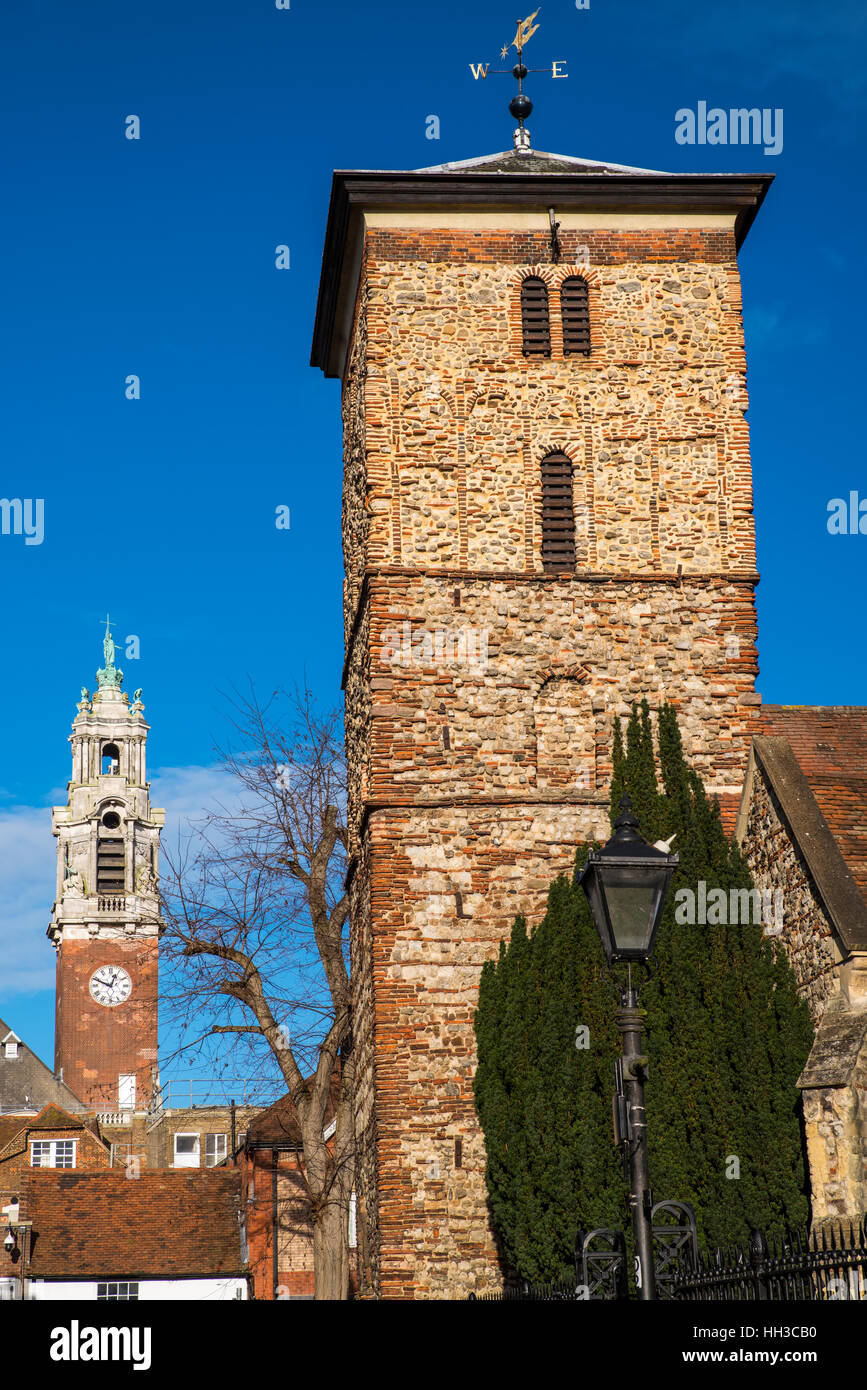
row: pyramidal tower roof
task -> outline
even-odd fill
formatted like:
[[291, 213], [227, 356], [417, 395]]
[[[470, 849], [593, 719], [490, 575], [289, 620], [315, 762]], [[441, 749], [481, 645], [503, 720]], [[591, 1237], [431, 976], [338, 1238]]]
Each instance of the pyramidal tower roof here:
[[513, 149], [465, 160], [448, 162], [415, 170], [416, 173], [484, 172], [493, 173], [539, 173], [662, 174], [664, 171], [617, 164], [609, 161], [593, 160], [542, 151]]

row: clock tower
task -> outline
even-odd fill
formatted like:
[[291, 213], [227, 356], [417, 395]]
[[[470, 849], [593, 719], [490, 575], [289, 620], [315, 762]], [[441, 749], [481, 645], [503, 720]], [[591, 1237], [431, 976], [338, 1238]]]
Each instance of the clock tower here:
[[145, 760], [148, 726], [138, 690], [131, 701], [122, 689], [123, 673], [115, 665], [116, 649], [107, 619], [102, 668], [97, 673], [97, 688], [92, 696], [83, 687], [71, 729], [72, 771], [66, 806], [52, 809], [52, 828], [58, 842], [56, 899], [48, 932], [57, 952], [55, 1067], [69, 1087], [90, 1107], [107, 1111], [143, 1109], [148, 1102], [157, 1061], [158, 945], [162, 927], [157, 884], [159, 841], [165, 813], [150, 806]]

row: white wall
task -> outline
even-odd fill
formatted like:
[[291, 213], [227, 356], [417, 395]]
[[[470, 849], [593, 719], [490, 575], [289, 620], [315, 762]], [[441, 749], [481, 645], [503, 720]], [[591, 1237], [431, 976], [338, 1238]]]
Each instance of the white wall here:
[[[139, 1280], [139, 1302], [160, 1300], [173, 1301], [211, 1301], [246, 1300], [248, 1296], [246, 1279], [236, 1277], [177, 1280]], [[97, 1282], [44, 1282], [36, 1280], [28, 1280], [28, 1297], [34, 1301], [97, 1301]], [[119, 1307], [121, 1301], [112, 1301], [112, 1306]]]

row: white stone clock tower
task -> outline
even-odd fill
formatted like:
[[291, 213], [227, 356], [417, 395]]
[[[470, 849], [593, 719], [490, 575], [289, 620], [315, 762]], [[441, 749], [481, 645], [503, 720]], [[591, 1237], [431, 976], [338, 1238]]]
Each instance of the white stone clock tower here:
[[71, 730], [72, 771], [67, 806], [52, 809], [52, 830], [58, 841], [57, 896], [48, 933], [57, 951], [55, 1068], [84, 1103], [100, 1111], [141, 1110], [147, 1106], [157, 1062], [158, 946], [162, 925], [158, 892], [160, 834], [166, 813], [150, 806], [145, 759], [148, 730], [138, 690], [131, 704], [122, 689], [123, 674], [115, 665], [116, 650], [107, 620], [103, 666], [97, 673], [98, 686], [92, 698], [84, 687]]

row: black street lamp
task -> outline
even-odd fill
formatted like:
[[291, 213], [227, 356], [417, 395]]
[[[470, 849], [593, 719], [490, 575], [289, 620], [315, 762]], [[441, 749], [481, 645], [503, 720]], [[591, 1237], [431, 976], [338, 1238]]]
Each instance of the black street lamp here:
[[622, 989], [617, 1021], [623, 1040], [623, 1057], [617, 1068], [625, 1089], [625, 1112], [618, 1127], [620, 1141], [629, 1145], [630, 1171], [630, 1192], [641, 1300], [653, 1300], [656, 1296], [652, 1242], [651, 1195], [648, 1173], [644, 1083], [648, 1073], [648, 1058], [642, 1051], [642, 1014], [638, 1006], [638, 991], [632, 985], [631, 962], [646, 960], [652, 951], [668, 887], [679, 857], [649, 844], [642, 837], [628, 797], [623, 796], [613, 835], [601, 851], [592, 851], [578, 879], [588, 899], [591, 912], [609, 964], [620, 960], [628, 962], [628, 985]]

